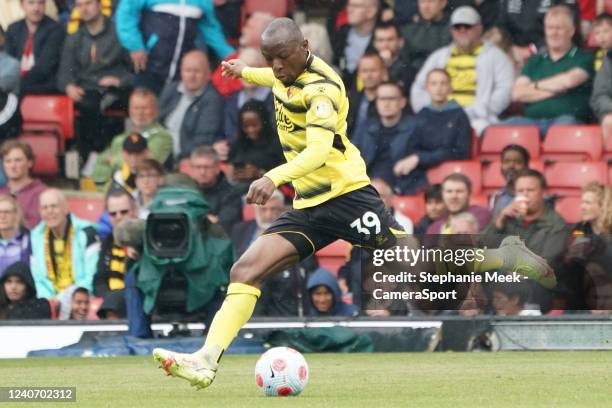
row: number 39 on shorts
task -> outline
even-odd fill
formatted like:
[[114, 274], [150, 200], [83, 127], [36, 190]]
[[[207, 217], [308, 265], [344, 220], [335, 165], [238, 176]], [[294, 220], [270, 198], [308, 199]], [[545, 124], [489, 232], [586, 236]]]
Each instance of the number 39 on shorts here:
[[371, 228], [374, 228], [374, 234], [380, 233], [381, 229], [380, 219], [377, 214], [371, 211], [366, 211], [361, 217], [354, 220], [350, 225], [351, 228], [356, 228], [358, 233], [366, 235], [366, 239], [369, 239], [371, 235]]

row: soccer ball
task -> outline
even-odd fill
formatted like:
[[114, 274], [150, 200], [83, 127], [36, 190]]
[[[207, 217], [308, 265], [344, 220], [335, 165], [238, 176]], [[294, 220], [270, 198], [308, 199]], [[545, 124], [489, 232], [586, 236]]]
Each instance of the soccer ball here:
[[261, 391], [267, 396], [293, 396], [297, 395], [304, 389], [307, 384], [309, 376], [309, 368], [302, 354], [292, 348], [286, 347], [274, 347], [262, 354], [256, 364], [255, 371], [256, 382]]

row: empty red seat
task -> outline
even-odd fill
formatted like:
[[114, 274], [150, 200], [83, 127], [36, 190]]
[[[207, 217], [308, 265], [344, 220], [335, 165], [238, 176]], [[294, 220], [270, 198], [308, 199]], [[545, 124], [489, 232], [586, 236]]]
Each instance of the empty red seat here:
[[393, 206], [396, 210], [400, 212], [412, 220], [415, 224], [423, 217], [425, 213], [425, 209], [424, 196], [423, 194], [412, 196], [393, 196]]
[[563, 217], [566, 222], [571, 224], [576, 223], [580, 221], [581, 215], [580, 208], [581, 200], [581, 196], [566, 196], [557, 198], [555, 205], [555, 210]]
[[603, 142], [601, 128], [597, 125], [554, 125], [548, 131], [542, 146], [542, 152], [543, 158], [547, 161], [573, 161], [590, 160], [595, 161], [600, 159], [602, 155]]
[[470, 198], [470, 205], [477, 205], [486, 208], [490, 207], [489, 206], [489, 201], [487, 196], [483, 194], [479, 194], [477, 195], [472, 195]]
[[100, 195], [98, 196], [71, 196], [67, 197], [67, 200], [70, 212], [74, 213], [78, 217], [93, 222], [97, 222], [105, 209], [104, 197]]
[[53, 131], [58, 133], [60, 150], [64, 151], [65, 140], [70, 139], [74, 136], [74, 109], [72, 100], [68, 96], [52, 95], [30, 95], [23, 98], [21, 105], [21, 110], [24, 131]]
[[608, 171], [606, 163], [601, 162], [558, 162], [547, 166], [545, 172], [546, 179], [548, 184], [549, 192], [562, 195], [571, 195], [576, 196], [581, 194], [581, 190], [583, 186], [592, 181], [597, 181], [604, 184], [607, 183]]
[[336, 275], [338, 270], [347, 260], [351, 249], [351, 244], [343, 240], [338, 240], [321, 249], [316, 254], [320, 266], [329, 270]]
[[19, 136], [19, 140], [23, 141], [31, 146], [33, 153], [35, 157], [34, 164], [32, 171], [33, 175], [46, 176], [56, 176], [59, 174], [58, 147], [58, 139], [56, 134], [51, 132], [42, 132], [38, 133], [25, 133]]
[[540, 139], [538, 126], [491, 126], [486, 129], [481, 142], [480, 151], [480, 160], [500, 160], [500, 153], [507, 145], [514, 144], [523, 146], [529, 153], [531, 159], [538, 159], [540, 155]]
[[448, 161], [427, 171], [427, 177], [430, 184], [441, 183], [444, 179], [447, 176], [454, 173], [461, 173], [468, 177], [472, 183], [472, 194], [480, 194], [482, 191], [482, 180], [481, 176], [482, 168], [480, 161]]

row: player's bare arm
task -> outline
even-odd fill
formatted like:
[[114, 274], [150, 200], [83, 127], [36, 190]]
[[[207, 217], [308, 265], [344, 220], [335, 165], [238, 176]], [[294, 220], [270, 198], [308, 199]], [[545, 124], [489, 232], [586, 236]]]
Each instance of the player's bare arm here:
[[245, 63], [239, 59], [230, 59], [232, 60], [222, 62], [222, 74], [223, 76], [237, 79], [241, 78], [243, 69], [247, 67]]

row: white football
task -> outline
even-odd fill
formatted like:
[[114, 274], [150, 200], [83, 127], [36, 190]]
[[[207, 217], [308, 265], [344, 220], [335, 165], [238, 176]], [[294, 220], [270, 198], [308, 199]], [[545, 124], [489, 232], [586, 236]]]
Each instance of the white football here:
[[256, 364], [255, 371], [256, 382], [261, 391], [267, 396], [294, 396], [300, 394], [307, 384], [309, 376], [309, 368], [302, 354], [292, 348], [286, 347], [274, 347], [262, 354]]

